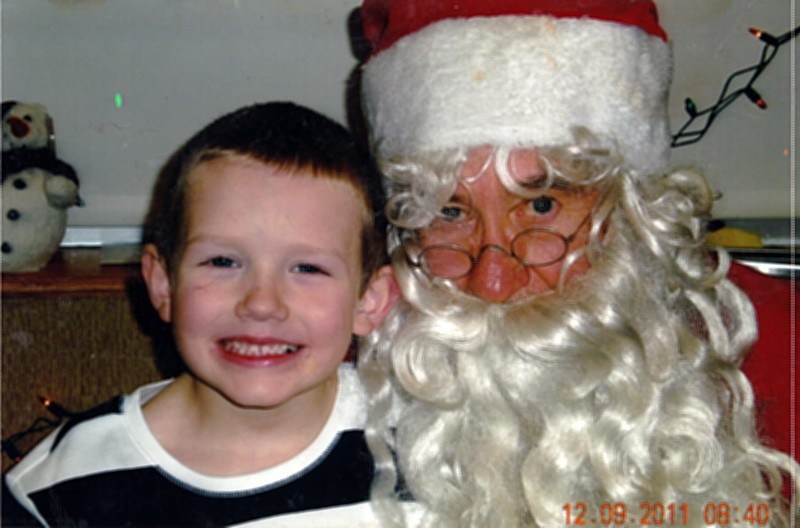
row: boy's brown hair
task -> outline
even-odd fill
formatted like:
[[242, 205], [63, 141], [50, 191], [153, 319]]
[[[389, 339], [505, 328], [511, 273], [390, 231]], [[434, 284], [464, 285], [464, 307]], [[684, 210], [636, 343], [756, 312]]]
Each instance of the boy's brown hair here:
[[379, 175], [369, 155], [344, 127], [325, 116], [307, 108], [287, 102], [269, 102], [245, 107], [218, 118], [192, 137], [173, 155], [160, 172], [145, 226], [144, 242], [155, 244], [169, 272], [173, 277], [186, 241], [186, 200], [188, 176], [198, 164], [224, 156], [242, 156], [289, 172], [300, 172], [349, 183], [361, 198], [365, 212], [361, 236], [362, 290], [376, 270], [386, 262], [384, 200]]

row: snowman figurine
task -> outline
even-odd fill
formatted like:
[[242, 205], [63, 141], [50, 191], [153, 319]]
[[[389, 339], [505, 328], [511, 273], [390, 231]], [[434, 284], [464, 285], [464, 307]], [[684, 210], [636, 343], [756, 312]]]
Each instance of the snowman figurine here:
[[0, 269], [4, 272], [36, 271], [44, 267], [57, 250], [66, 230], [67, 210], [70, 206], [83, 205], [78, 193], [79, 182], [74, 169], [55, 155], [51, 121], [45, 107], [39, 104], [8, 101], [2, 103], [2, 250], [0, 254]]

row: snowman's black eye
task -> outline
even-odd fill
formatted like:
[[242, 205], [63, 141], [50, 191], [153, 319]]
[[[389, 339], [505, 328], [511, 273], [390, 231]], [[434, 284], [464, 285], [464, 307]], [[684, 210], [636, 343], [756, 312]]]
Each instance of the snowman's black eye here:
[[21, 190], [26, 188], [27, 187], [27, 183], [22, 179], [17, 179], [13, 181], [13, 186], [17, 189]]

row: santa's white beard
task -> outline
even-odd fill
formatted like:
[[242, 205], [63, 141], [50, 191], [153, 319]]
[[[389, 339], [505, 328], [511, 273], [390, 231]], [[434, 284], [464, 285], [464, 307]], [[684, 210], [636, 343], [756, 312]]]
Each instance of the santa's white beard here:
[[[569, 408], [576, 433], [584, 440], [592, 405], [580, 401], [588, 377], [570, 357], [568, 337], [559, 330], [564, 315], [576, 309], [574, 298], [579, 294], [575, 291], [568, 297], [552, 295], [510, 306], [485, 303], [475, 298], [453, 300], [462, 308], [444, 316], [441, 312], [425, 313], [410, 308], [397, 335], [391, 340], [398, 393], [408, 397], [399, 417], [396, 436], [399, 467], [415, 499], [437, 513], [429, 519], [431, 526], [522, 526], [533, 523], [525, 497], [523, 468], [532, 448], [541, 442], [546, 421], [563, 416], [564, 406]], [[561, 469], [575, 472], [575, 460], [561, 460]], [[528, 342], [528, 353], [519, 348], [519, 342]]]
[[[688, 502], [691, 516], [686, 525], [702, 525], [702, 505], [709, 501], [751, 501], [763, 486], [758, 466], [745, 456], [730, 437], [730, 401], [749, 396], [749, 387], [736, 366], [742, 351], [733, 329], [724, 344], [709, 345], [706, 333], [718, 334], [723, 322], [718, 303], [704, 313], [694, 298], [701, 294], [676, 292], [673, 278], [660, 267], [655, 259], [620, 238], [610, 255], [562, 292], [508, 305], [495, 305], [415, 279], [413, 269], [396, 268], [407, 302], [397, 309], [373, 340], [375, 349], [362, 358], [361, 370], [373, 401], [367, 431], [373, 448], [381, 438], [396, 452], [397, 464], [409, 491], [425, 513], [421, 526], [504, 527], [565, 525], [565, 505], [582, 502], [596, 509], [604, 502], [620, 502], [636, 510], [643, 501]], [[742, 303], [741, 294], [725, 281], [704, 294], [729, 307]], [[378, 470], [386, 466], [377, 448]], [[746, 417], [752, 409], [736, 410]]]

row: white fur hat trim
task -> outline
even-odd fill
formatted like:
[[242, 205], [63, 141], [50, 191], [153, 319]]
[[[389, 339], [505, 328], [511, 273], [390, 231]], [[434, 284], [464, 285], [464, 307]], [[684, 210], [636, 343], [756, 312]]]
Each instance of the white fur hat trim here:
[[383, 159], [486, 144], [513, 147], [567, 145], [573, 143], [572, 127], [583, 126], [601, 137], [615, 140], [624, 154], [626, 167], [644, 174], [666, 169], [670, 144], [667, 120], [667, 99], [672, 67], [671, 50], [665, 41], [632, 26], [598, 20], [515, 15], [442, 20], [404, 37], [372, 58], [364, 67], [362, 82], [364, 108], [377, 154]]

